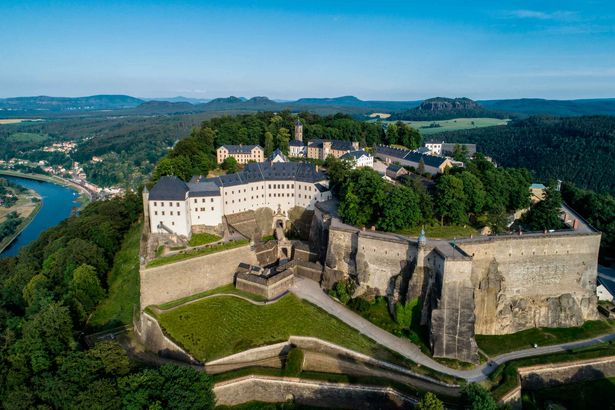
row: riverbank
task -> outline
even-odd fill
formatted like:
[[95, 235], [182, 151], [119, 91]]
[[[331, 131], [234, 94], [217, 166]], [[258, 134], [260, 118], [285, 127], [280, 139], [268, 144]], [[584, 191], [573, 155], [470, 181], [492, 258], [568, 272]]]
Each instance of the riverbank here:
[[[31, 189], [28, 189], [28, 199], [37, 198], [38, 200], [37, 202], [31, 201], [34, 205], [33, 209], [29, 212], [27, 216], [18, 215], [24, 219], [22, 221], [14, 233], [5, 238], [0, 241], [0, 254], [9, 246], [34, 219], [39, 212], [43, 205], [43, 201], [41, 196], [35, 191]], [[9, 213], [11, 210], [9, 208]]]
[[79, 194], [77, 201], [83, 207], [92, 201], [92, 193], [82, 186], [69, 180], [53, 175], [48, 175], [28, 173], [23, 173], [18, 171], [6, 170], [0, 169], [0, 175], [6, 175], [23, 178], [35, 180], [48, 182], [71, 188], [78, 192]]

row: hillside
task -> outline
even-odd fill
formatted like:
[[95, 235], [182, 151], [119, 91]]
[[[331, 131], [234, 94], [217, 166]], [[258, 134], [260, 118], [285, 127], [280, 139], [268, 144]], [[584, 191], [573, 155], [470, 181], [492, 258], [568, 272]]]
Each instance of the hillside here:
[[486, 109], [478, 103], [468, 98], [452, 98], [436, 97], [425, 100], [418, 106], [409, 110], [403, 111], [392, 115], [391, 120], [425, 121], [436, 120], [443, 120], [457, 118], [476, 118], [481, 117], [490, 118], [504, 118], [508, 116], [504, 113]]
[[459, 142], [476, 143], [478, 150], [492, 157], [498, 164], [515, 167], [525, 167], [533, 171], [537, 179], [543, 181], [550, 178], [572, 182], [579, 186], [601, 192], [615, 193], [615, 169], [612, 162], [615, 157], [615, 117], [607, 116], [587, 116], [566, 118], [548, 117], [531, 117], [527, 119], [513, 121], [507, 126], [490, 127], [463, 131], [456, 131], [439, 134], [440, 139], [450, 142]]
[[51, 111], [55, 112], [64, 111], [85, 111], [119, 109], [133, 108], [145, 102], [140, 99], [125, 95], [95, 95], [84, 97], [52, 97], [46, 96], [24, 97], [20, 97], [0, 99], [0, 111]]
[[615, 99], [595, 99], [573, 100], [554, 100], [536, 99], [524, 98], [526, 99], [492, 100], [480, 101], [480, 104], [489, 109], [513, 113], [520, 115], [543, 115], [566, 116], [601, 115], [615, 115]]

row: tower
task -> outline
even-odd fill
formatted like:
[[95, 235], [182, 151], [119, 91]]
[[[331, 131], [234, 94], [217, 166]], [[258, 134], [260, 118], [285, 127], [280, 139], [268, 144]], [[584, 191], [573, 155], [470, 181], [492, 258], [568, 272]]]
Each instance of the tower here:
[[295, 123], [294, 134], [295, 140], [298, 141], [302, 142], [303, 138], [303, 126], [300, 120], [298, 118]]
[[146, 186], [143, 187], [142, 196], [143, 207], [144, 223], [145, 225], [148, 229], [147, 231], [149, 232], [149, 192]]

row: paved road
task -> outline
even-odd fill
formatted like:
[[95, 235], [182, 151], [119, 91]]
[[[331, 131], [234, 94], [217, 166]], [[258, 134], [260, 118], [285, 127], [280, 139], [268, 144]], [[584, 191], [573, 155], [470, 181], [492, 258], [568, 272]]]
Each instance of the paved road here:
[[449, 368], [435, 361], [420, 351], [418, 347], [406, 339], [400, 338], [378, 327], [342, 305], [336, 302], [327, 295], [323, 291], [317, 283], [308, 279], [295, 276], [295, 284], [291, 290], [299, 297], [316, 305], [380, 344], [419, 364], [440, 372], [470, 381], [482, 381], [499, 365], [511, 360], [545, 354], [565, 351], [571, 349], [590, 346], [594, 344], [607, 342], [615, 339], [615, 333], [591, 339], [564, 344], [534, 348], [512, 352], [491, 358], [494, 365], [484, 364], [471, 370], [460, 370]]

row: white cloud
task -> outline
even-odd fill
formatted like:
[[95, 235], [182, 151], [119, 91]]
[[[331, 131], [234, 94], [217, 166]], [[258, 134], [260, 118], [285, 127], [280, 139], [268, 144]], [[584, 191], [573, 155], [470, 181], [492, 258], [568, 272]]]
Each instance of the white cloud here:
[[576, 15], [576, 13], [571, 11], [560, 11], [548, 12], [536, 10], [520, 9], [506, 12], [504, 16], [511, 18], [527, 19], [544, 20], [556, 20], [560, 21], [565, 20], [569, 20], [573, 19]]

